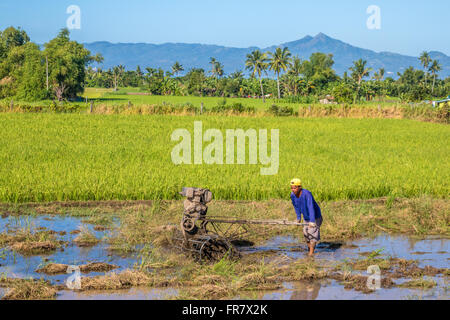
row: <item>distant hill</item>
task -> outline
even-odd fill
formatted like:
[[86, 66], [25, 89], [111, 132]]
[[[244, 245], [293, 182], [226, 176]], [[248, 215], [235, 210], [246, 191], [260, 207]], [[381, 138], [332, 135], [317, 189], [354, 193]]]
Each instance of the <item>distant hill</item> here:
[[[211, 67], [209, 63], [210, 57], [214, 57], [224, 65], [224, 70], [226, 74], [239, 70], [243, 70], [247, 54], [258, 47], [238, 48], [211, 45], [176, 43], [155, 44], [139, 43], [123, 43], [96, 42], [83, 44], [94, 54], [101, 53], [105, 61], [100, 65], [104, 70], [119, 64], [125, 65], [127, 70], [135, 69], [139, 64], [142, 70], [146, 67], [161, 68], [168, 71], [175, 61], [179, 61], [187, 72], [192, 67], [199, 67], [209, 71]], [[407, 56], [389, 52], [376, 52], [371, 50], [359, 48], [328, 36], [320, 32], [316, 37], [307, 36], [299, 40], [259, 49], [266, 51], [272, 51], [277, 47], [288, 47], [293, 55], [297, 55], [303, 59], [308, 59], [313, 52], [332, 53], [335, 61], [334, 68], [340, 76], [357, 60], [361, 58], [368, 61], [368, 65], [377, 71], [381, 67], [386, 70], [386, 76], [396, 77], [398, 73], [411, 66], [422, 69], [417, 57]], [[438, 75], [443, 78], [450, 76], [450, 57], [441, 52], [431, 51], [429, 56], [433, 59], [438, 59], [443, 69]]]

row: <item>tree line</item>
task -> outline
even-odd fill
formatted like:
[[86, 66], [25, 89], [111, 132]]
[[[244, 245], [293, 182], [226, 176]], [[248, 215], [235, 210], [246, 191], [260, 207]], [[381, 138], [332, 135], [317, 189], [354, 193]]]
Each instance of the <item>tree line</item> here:
[[86, 78], [86, 73], [88, 65], [94, 62], [103, 62], [102, 55], [93, 56], [83, 45], [70, 40], [68, 29], [62, 29], [56, 37], [44, 45], [43, 51], [37, 44], [31, 42], [27, 33], [19, 28], [10, 27], [0, 32], [0, 98], [13, 97], [23, 100], [32, 101], [47, 99], [74, 99], [83, 92]]
[[[270, 96], [286, 99], [293, 102], [312, 102], [326, 95], [332, 95], [338, 103], [353, 103], [372, 100], [378, 97], [398, 97], [405, 101], [417, 101], [445, 96], [450, 92], [450, 77], [443, 80], [438, 77], [442, 67], [438, 60], [432, 60], [427, 52], [423, 52], [419, 58], [423, 70], [410, 67], [403, 72], [397, 74], [398, 78], [387, 77], [384, 68], [375, 71], [368, 67], [366, 60], [359, 59], [340, 77], [333, 68], [334, 63], [332, 54], [314, 53], [306, 60], [293, 56], [287, 47], [277, 49], [273, 52], [264, 52], [255, 50], [246, 56], [242, 69], [225, 76], [223, 64], [213, 57], [210, 58], [211, 69], [193, 68], [185, 72], [183, 65], [178, 62], [174, 63], [170, 70], [148, 67], [142, 70], [140, 66], [133, 70], [126, 70], [126, 66], [120, 65], [105, 70], [92, 67], [93, 62], [101, 63], [104, 58], [100, 55], [93, 56], [83, 45], [70, 40], [68, 29], [62, 29], [57, 37], [45, 44], [43, 49], [31, 42], [25, 31], [11, 27], [0, 32], [0, 98], [12, 97], [28, 101], [47, 99], [74, 99], [83, 92], [84, 87], [95, 87], [112, 88], [117, 91], [119, 87], [138, 87], [145, 91], [155, 95], [187, 95], [233, 97], [251, 97], [265, 99]], [[248, 72], [249, 77], [245, 77], [244, 70]]]

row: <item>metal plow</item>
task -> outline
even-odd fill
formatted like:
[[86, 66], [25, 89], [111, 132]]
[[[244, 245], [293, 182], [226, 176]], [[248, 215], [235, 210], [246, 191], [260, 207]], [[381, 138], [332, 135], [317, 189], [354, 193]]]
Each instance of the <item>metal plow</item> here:
[[283, 220], [250, 220], [233, 218], [216, 216], [207, 216], [208, 209], [207, 205], [212, 199], [212, 193], [208, 189], [194, 188], [183, 188], [181, 195], [185, 197], [183, 217], [180, 226], [181, 232], [179, 232], [173, 237], [175, 247], [191, 255], [198, 261], [217, 261], [226, 256], [230, 258], [238, 258], [240, 255], [239, 250], [232, 244], [242, 240], [244, 235], [248, 233], [251, 225], [262, 225], [301, 226], [305, 224]]

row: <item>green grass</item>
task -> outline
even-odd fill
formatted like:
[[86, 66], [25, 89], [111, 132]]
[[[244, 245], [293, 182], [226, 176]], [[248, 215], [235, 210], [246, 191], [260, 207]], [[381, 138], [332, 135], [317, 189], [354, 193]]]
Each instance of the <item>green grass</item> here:
[[[134, 105], [162, 105], [166, 104], [175, 105], [181, 105], [189, 103], [196, 107], [200, 108], [202, 102], [205, 109], [210, 109], [218, 105], [224, 98], [220, 97], [210, 97], [188, 96], [171, 96], [149, 95], [129, 95], [123, 90], [116, 93], [111, 92], [93, 100], [97, 104], [101, 104], [109, 106], [121, 104], [127, 104], [129, 100]], [[236, 103], [240, 103], [247, 107], [253, 107], [257, 110], [265, 110], [273, 104], [293, 107], [300, 104], [287, 103], [273, 99], [266, 99], [266, 103], [263, 103], [261, 99], [245, 98], [226, 98], [227, 104]], [[132, 92], [130, 89], [128, 92]]]
[[[194, 106], [200, 108], [202, 102], [207, 110], [214, 107], [225, 98], [219, 97], [180, 96], [139, 95], [126, 94], [130, 93], [145, 92], [138, 88], [120, 88], [117, 92], [113, 92], [112, 89], [92, 88], [86, 88], [83, 97], [94, 100], [95, 103], [111, 106], [121, 104], [128, 104], [129, 100], [134, 105], [159, 105], [168, 104], [173, 105], [190, 103]], [[257, 110], [264, 111], [273, 104], [292, 107], [296, 112], [299, 106], [319, 105], [320, 104], [291, 103], [282, 99], [271, 98], [267, 99], [265, 103], [261, 99], [247, 98], [226, 98], [227, 104], [240, 103], [247, 107], [253, 107]], [[377, 107], [379, 104], [381, 108], [391, 107], [396, 103], [401, 102], [388, 97], [389, 103], [384, 102], [372, 101], [357, 106]]]
[[[300, 113], [302, 117], [322, 117], [333, 114], [338, 117], [347, 116], [359, 118], [372, 117], [380, 117], [409, 118], [421, 120], [437, 120], [436, 110], [428, 105], [416, 106], [401, 102], [398, 98], [385, 97], [381, 101], [375, 100], [367, 102], [362, 102], [345, 107], [344, 105], [325, 105], [318, 103], [308, 103], [290, 102], [289, 98], [284, 99], [268, 98], [264, 104], [262, 99], [244, 98], [225, 98], [227, 106], [239, 103], [245, 108], [252, 108], [260, 115], [268, 112], [269, 108], [274, 104], [278, 106], [291, 108], [294, 113]], [[202, 103], [206, 113], [224, 102], [222, 97], [176, 96], [140, 95], [135, 93], [147, 93], [142, 88], [124, 87], [115, 92], [110, 88], [86, 88], [79, 101], [73, 102], [64, 102], [62, 107], [65, 112], [87, 113], [90, 109], [90, 102], [94, 102], [94, 112], [99, 113], [122, 113], [130, 104], [135, 107], [143, 107], [155, 106], [176, 108], [191, 105], [199, 111]], [[42, 108], [41, 112], [54, 112], [55, 102], [51, 100], [33, 101], [22, 101], [13, 99], [16, 111], [25, 110], [34, 112], [36, 108]], [[0, 111], [10, 111], [11, 98], [0, 99]], [[140, 111], [135, 108], [135, 110], [127, 110], [126, 113], [139, 113]], [[367, 111], [378, 111], [378, 114], [369, 115]], [[114, 112], [105, 112], [107, 108], [114, 109]], [[351, 115], [347, 114], [351, 108]], [[345, 108], [345, 110], [336, 110]]]
[[[225, 98], [219, 97], [179, 96], [138, 95], [128, 94], [126, 93], [146, 93], [141, 88], [127, 87], [123, 88], [119, 88], [117, 92], [113, 92], [113, 88], [86, 88], [81, 97], [83, 101], [75, 102], [70, 102], [69, 105], [84, 105], [88, 110], [90, 103], [85, 103], [86, 97], [89, 101], [93, 101], [95, 105], [115, 106], [126, 105], [130, 102], [135, 106], [150, 105], [184, 105], [189, 103], [196, 107], [200, 108], [202, 102], [205, 109], [210, 109], [216, 106], [220, 102]], [[315, 106], [319, 106], [320, 104], [291, 103], [286, 100], [273, 98], [266, 99], [266, 104], [261, 99], [245, 98], [226, 98], [227, 104], [240, 103], [246, 107], [253, 107], [259, 111], [265, 111], [273, 104], [291, 107], [297, 112], [299, 107]], [[373, 101], [355, 105], [359, 107], [375, 107], [388, 108], [400, 103], [400, 101], [387, 97], [388, 102]], [[44, 106], [48, 106], [52, 104], [52, 100], [45, 100], [32, 102], [28, 101], [14, 100], [14, 105]], [[0, 104], [10, 107], [9, 106], [12, 98], [0, 100]]]
[[[144, 115], [33, 114], [2, 113], [0, 119], [0, 201], [9, 202], [68, 200], [145, 199], [173, 199], [184, 185], [210, 188], [217, 199], [247, 199], [288, 198], [290, 178], [299, 177], [318, 200], [373, 198], [390, 195], [401, 197], [412, 197], [424, 194], [440, 197], [449, 197], [450, 166], [447, 160], [450, 156], [450, 128], [446, 125], [403, 120], [375, 119], [316, 119], [260, 117], [256, 118], [208, 116], [209, 117]], [[171, 133], [178, 128], [187, 128], [192, 134], [194, 120], [203, 120], [203, 132], [209, 128], [230, 129], [240, 128], [269, 129], [280, 129], [279, 171], [276, 176], [260, 176], [261, 165], [174, 165], [171, 160], [171, 150], [177, 143], [170, 140]]]
[[105, 94], [113, 91], [113, 89], [105, 88], [85, 88], [85, 90], [83, 94], [82, 95], [83, 98], [94, 99], [102, 97]]

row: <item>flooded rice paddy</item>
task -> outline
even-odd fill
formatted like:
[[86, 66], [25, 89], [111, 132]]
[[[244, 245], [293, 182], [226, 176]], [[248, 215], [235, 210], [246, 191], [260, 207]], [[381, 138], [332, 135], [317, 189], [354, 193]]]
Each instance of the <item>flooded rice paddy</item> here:
[[[70, 275], [63, 272], [49, 274], [37, 271], [52, 263], [79, 266], [100, 263], [113, 266], [114, 270], [105, 272], [95, 269], [82, 271], [82, 277], [92, 277], [134, 268], [140, 264], [139, 251], [142, 245], [132, 247], [125, 251], [113, 251], [105, 240], [115, 232], [113, 227], [104, 228], [86, 222], [83, 217], [76, 217], [60, 215], [41, 215], [37, 216], [11, 216], [0, 218], [0, 233], [6, 234], [23, 229], [47, 231], [55, 235], [60, 244], [58, 248], [42, 254], [22, 254], [3, 245], [0, 249], [0, 278], [43, 279], [59, 287], [56, 299], [176, 299], [179, 295], [179, 288], [170, 287], [162, 288], [135, 287], [119, 290], [83, 291], [72, 290], [66, 287], [66, 281]], [[318, 245], [314, 261], [324, 265], [361, 258], [375, 253], [383, 256], [417, 261], [417, 266], [423, 268], [429, 266], [448, 269], [450, 256], [448, 239], [441, 237], [416, 238], [405, 236], [392, 236], [383, 234], [371, 239], [366, 238], [341, 242], [323, 242]], [[346, 288], [340, 281], [330, 278], [312, 280], [283, 282], [277, 290], [258, 290], [235, 295], [236, 299], [397, 299], [448, 299], [448, 272], [421, 278], [434, 281], [436, 285], [429, 288], [413, 288], [394, 286], [378, 289], [371, 293], [366, 293]], [[307, 251], [302, 239], [292, 236], [277, 236], [267, 241], [262, 245], [238, 247], [243, 256], [262, 252], [273, 253], [272, 257], [282, 258], [288, 263], [305, 258]], [[75, 242], [81, 230], [95, 236], [100, 241], [87, 245]], [[399, 285], [411, 279], [407, 278], [394, 278], [394, 284]], [[8, 288], [0, 288], [0, 299], [8, 292]], [[113, 220], [113, 225], [120, 225], [120, 220]], [[361, 275], [369, 276], [366, 271], [358, 271]]]

